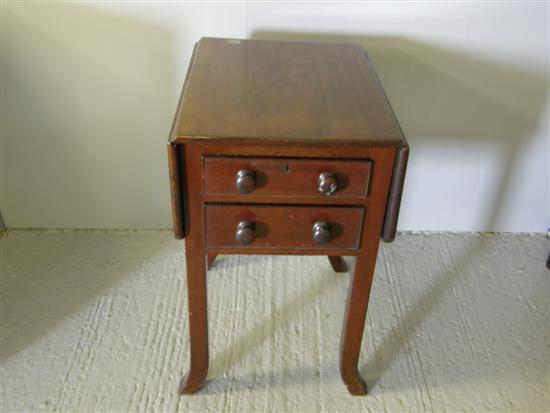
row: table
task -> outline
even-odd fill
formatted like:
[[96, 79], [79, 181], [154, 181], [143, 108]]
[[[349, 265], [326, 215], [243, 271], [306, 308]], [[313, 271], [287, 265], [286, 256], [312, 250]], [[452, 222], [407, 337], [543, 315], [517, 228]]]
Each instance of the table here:
[[367, 54], [359, 45], [338, 43], [290, 42], [203, 38], [195, 46], [170, 134], [168, 152], [174, 231], [176, 239], [185, 239], [188, 293], [190, 348], [190, 368], [180, 390], [185, 394], [195, 393], [205, 381], [208, 369], [208, 340], [206, 275], [217, 254], [275, 254], [326, 255], [335, 272], [347, 271], [343, 256], [356, 256], [346, 305], [340, 349], [340, 373], [347, 388], [354, 395], [366, 395], [366, 386], [358, 371], [361, 342], [380, 237], [388, 243], [394, 239], [408, 156], [408, 146]]

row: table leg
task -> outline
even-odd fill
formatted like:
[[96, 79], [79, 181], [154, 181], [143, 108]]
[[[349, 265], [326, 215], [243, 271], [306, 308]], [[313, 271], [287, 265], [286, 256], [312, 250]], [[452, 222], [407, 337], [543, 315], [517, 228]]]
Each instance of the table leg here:
[[332, 267], [334, 272], [340, 273], [344, 273], [348, 271], [347, 265], [341, 256], [328, 256], [329, 261]]
[[217, 256], [217, 254], [207, 254], [207, 269], [211, 269], [215, 260]]
[[207, 376], [209, 360], [207, 315], [207, 298], [206, 267], [205, 252], [193, 242], [192, 237], [188, 236], [186, 240], [186, 254], [188, 294], [189, 329], [190, 341], [190, 364], [189, 371], [183, 382], [181, 389], [181, 394], [194, 394], [202, 385]]
[[366, 384], [358, 371], [358, 363], [360, 354], [361, 344], [366, 315], [376, 259], [376, 251], [368, 253], [363, 253], [357, 256], [353, 275], [349, 287], [342, 334], [340, 346], [340, 371], [343, 380], [351, 394], [356, 395], [365, 395], [367, 392]]

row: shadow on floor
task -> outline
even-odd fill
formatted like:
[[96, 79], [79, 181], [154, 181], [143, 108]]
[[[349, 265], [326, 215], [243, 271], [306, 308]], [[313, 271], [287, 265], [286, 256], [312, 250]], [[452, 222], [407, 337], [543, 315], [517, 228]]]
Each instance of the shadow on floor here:
[[[410, 167], [415, 165], [415, 152], [435, 147], [468, 148], [473, 151], [490, 146], [500, 157], [502, 166], [495, 186], [487, 189], [488, 200], [481, 226], [490, 229], [498, 226], [506, 204], [515, 194], [512, 181], [519, 168], [518, 156], [530, 142], [530, 138], [538, 126], [547, 96], [548, 76], [544, 76], [404, 38], [345, 34], [301, 33], [276, 32], [257, 30], [252, 35], [252, 39], [267, 40], [319, 41], [356, 43], [367, 49], [411, 147]], [[435, 277], [436, 281], [410, 308], [396, 329], [383, 339], [377, 356], [372, 354], [360, 370], [366, 376], [368, 387], [372, 389], [417, 328], [436, 308], [444, 296], [468, 271], [481, 257], [487, 239], [479, 238], [448, 266], [446, 271]]]
[[[126, 177], [111, 175], [121, 186], [116, 194], [106, 192], [98, 178], [117, 162], [113, 157], [121, 143], [139, 147], [153, 145], [150, 134], [154, 112], [173, 105], [174, 63], [172, 34], [165, 28], [78, 4], [68, 6], [44, 5], [38, 8], [12, 4], [2, 8], [5, 36], [3, 44], [11, 57], [2, 62], [4, 84], [10, 92], [7, 121], [1, 128], [8, 133], [12, 151], [24, 150], [25, 154], [11, 170], [25, 170], [17, 187], [6, 188], [5, 197], [14, 210], [20, 209], [20, 216], [43, 217], [42, 222], [74, 222], [73, 227], [80, 227], [79, 216], [101, 215], [103, 211], [115, 211], [126, 203], [130, 186], [140, 186], [143, 198], [158, 191], [158, 174], [165, 174], [165, 130], [159, 135], [158, 156], [147, 151], [126, 151], [127, 161], [151, 167], [143, 180], [130, 167]], [[95, 244], [101, 235], [82, 237], [68, 250], [48, 232], [34, 238], [30, 235], [2, 238], [2, 362], [28, 346], [60, 322], [109, 289], [135, 267], [158, 253], [159, 245], [137, 255], [122, 238], [105, 238], [100, 246]], [[77, 195], [66, 203], [55, 199], [68, 185]], [[41, 188], [37, 181], [49, 180], [38, 194], [30, 195], [27, 188]], [[44, 68], [33, 57], [32, 53], [40, 53], [48, 61]], [[120, 139], [110, 142], [103, 131], [119, 134]], [[21, 71], [21, 66], [28, 68], [31, 63], [36, 65], [36, 72]], [[33, 196], [43, 200], [45, 207], [32, 202]], [[86, 258], [91, 257], [99, 264], [91, 268]], [[34, 81], [44, 83], [44, 89], [35, 90]], [[58, 154], [54, 160], [43, 155], [53, 151]], [[24, 251], [25, 257], [17, 257], [17, 247]], [[132, 210], [125, 210], [123, 215], [131, 217]], [[34, 46], [24, 53], [26, 43]], [[141, 116], [147, 106], [149, 117]], [[145, 155], [144, 159], [133, 159], [141, 153]], [[4, 217], [10, 222], [6, 207]], [[30, 72], [36, 79], [27, 79]], [[12, 301], [16, 295], [21, 302]], [[104, 150], [96, 151], [103, 144]]]
[[[246, 357], [257, 349], [267, 340], [273, 338], [278, 327], [291, 321], [306, 307], [310, 306], [338, 284], [345, 275], [332, 272], [328, 272], [300, 290], [292, 299], [286, 302], [278, 308], [276, 316], [270, 315], [256, 324], [239, 337], [237, 341], [224, 348], [223, 352], [212, 358], [211, 363], [212, 367], [208, 375], [212, 378], [201, 392], [205, 394], [213, 394], [221, 392], [237, 392], [243, 390], [251, 384], [251, 380], [260, 385], [274, 385], [278, 383], [282, 385], [291, 384], [292, 376], [278, 371], [263, 378], [253, 377], [229, 378], [223, 377], [223, 374], [239, 363]], [[319, 377], [319, 370], [299, 375], [302, 382], [308, 378]], [[207, 385], [211, 381], [215, 381], [215, 385]]]
[[[103, 297], [126, 277], [130, 274], [138, 272], [140, 268], [160, 254], [163, 248], [168, 248], [170, 237], [165, 233], [152, 237], [145, 231], [141, 237], [131, 233], [122, 233], [84, 231], [72, 232], [40, 231], [21, 231], [12, 231], [5, 237], [0, 240], [2, 252], [1, 271], [2, 279], [0, 364], [4, 362], [44, 336], [58, 325], [90, 303]], [[74, 242], [68, 245], [67, 237], [71, 237]]]

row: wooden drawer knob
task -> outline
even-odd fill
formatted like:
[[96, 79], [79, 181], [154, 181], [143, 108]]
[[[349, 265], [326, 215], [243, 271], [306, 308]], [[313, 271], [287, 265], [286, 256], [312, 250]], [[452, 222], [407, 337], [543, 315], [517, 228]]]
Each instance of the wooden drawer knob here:
[[256, 186], [255, 173], [252, 171], [246, 169], [242, 169], [237, 172], [236, 179], [236, 187], [239, 192], [243, 194], [247, 194], [252, 192]]
[[323, 221], [319, 221], [314, 224], [312, 228], [313, 234], [313, 241], [316, 243], [328, 243], [332, 238], [331, 227], [329, 223]]
[[255, 240], [254, 223], [247, 221], [240, 221], [237, 226], [236, 235], [235, 233], [235, 238], [238, 243], [245, 244], [249, 244]]
[[318, 191], [322, 193], [326, 196], [329, 196], [335, 193], [338, 189], [338, 183], [335, 174], [328, 172], [324, 172], [319, 175], [318, 182]]

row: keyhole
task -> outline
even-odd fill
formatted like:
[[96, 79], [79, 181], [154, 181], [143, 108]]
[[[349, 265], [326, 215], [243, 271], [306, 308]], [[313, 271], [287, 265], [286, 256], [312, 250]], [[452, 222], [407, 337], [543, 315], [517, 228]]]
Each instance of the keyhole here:
[[291, 166], [289, 165], [285, 165], [284, 170], [286, 174], [287, 172], [287, 174], [291, 172], [292, 170]]

